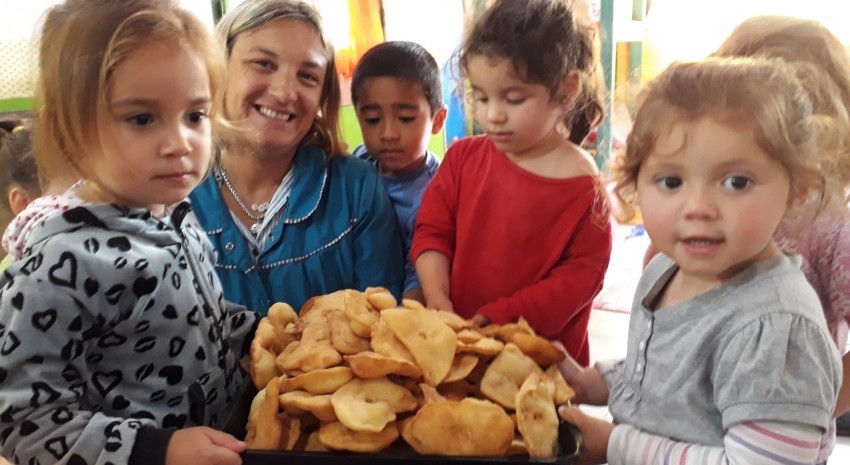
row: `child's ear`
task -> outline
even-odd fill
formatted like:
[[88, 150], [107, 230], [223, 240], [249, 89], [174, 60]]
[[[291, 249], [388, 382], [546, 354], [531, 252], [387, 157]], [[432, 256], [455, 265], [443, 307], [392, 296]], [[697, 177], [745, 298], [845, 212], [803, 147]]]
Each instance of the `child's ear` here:
[[565, 76], [561, 84], [561, 101], [566, 105], [570, 105], [575, 101], [580, 90], [581, 82], [581, 77], [579, 71], [573, 70]]
[[431, 131], [432, 135], [438, 134], [442, 129], [445, 123], [447, 115], [447, 107], [440, 107], [434, 115], [432, 119], [432, 126]]
[[29, 204], [34, 199], [28, 191], [19, 186], [14, 186], [9, 190], [8, 199], [11, 210], [16, 215], [23, 211]]

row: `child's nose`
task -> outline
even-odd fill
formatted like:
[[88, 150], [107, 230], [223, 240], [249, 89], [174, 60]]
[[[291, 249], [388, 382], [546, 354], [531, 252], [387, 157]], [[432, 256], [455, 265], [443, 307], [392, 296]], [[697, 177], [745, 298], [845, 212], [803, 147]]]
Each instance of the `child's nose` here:
[[505, 114], [503, 106], [496, 103], [492, 103], [487, 106], [487, 111], [486, 115], [488, 120], [492, 122], [502, 122], [505, 118]]
[[384, 140], [396, 140], [399, 136], [399, 129], [397, 123], [390, 121], [386, 121], [382, 126], [382, 131], [381, 135]]
[[717, 214], [717, 204], [713, 194], [706, 189], [702, 188], [688, 189], [684, 209], [684, 214], [686, 218], [699, 219], [714, 218]]
[[183, 156], [191, 151], [191, 147], [189, 133], [188, 129], [180, 125], [178, 125], [167, 132], [165, 141], [162, 148], [162, 155], [167, 156]]

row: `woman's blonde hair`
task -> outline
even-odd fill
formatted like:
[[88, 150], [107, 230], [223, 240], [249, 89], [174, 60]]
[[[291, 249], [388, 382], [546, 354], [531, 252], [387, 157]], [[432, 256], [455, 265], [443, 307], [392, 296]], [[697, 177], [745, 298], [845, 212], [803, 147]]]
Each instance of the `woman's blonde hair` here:
[[[212, 92], [215, 96], [223, 82], [224, 58], [208, 28], [191, 13], [179, 8], [173, 0], [66, 0], [48, 10], [41, 28], [39, 52], [39, 73], [36, 92], [37, 117], [34, 132], [34, 148], [43, 185], [54, 178], [85, 177], [80, 161], [84, 157], [102, 152], [102, 131], [109, 118], [108, 97], [112, 74], [133, 52], [155, 41], [192, 51], [205, 63]], [[219, 105], [214, 104], [210, 115], [215, 129]]]
[[[320, 16], [317, 10], [307, 3], [297, 0], [254, 0], [241, 3], [223, 17], [215, 29], [229, 59], [234, 44], [240, 34], [263, 26], [274, 20], [284, 19], [300, 21], [313, 27], [321, 38], [327, 62], [318, 112], [308, 133], [301, 142], [301, 145], [315, 144], [331, 157], [343, 154], [344, 150], [339, 123], [341, 100], [340, 84], [335, 63], [335, 52], [332, 44], [322, 29]], [[240, 143], [232, 138], [228, 138], [222, 141], [225, 145]]]
[[813, 113], [830, 118], [838, 130], [817, 136], [817, 144], [825, 154], [833, 158], [831, 162], [839, 191], [835, 193], [837, 198], [843, 198], [845, 204], [850, 200], [850, 54], [837, 37], [818, 21], [782, 16], [755, 16], [738, 25], [713, 55], [718, 56], [756, 56], [780, 58], [788, 62], [795, 70], [796, 75], [809, 95], [813, 105]]
[[820, 197], [820, 209], [827, 203], [835, 179], [821, 174], [831, 171], [831, 159], [818, 149], [815, 138], [837, 130], [830, 120], [812, 115], [812, 106], [808, 96], [791, 67], [781, 60], [761, 58], [711, 58], [698, 62], [672, 64], [643, 90], [632, 130], [628, 137], [625, 150], [612, 160], [610, 170], [615, 183], [614, 194], [628, 206], [633, 206], [638, 175], [648, 155], [654, 151], [657, 142], [679, 125], [692, 123], [702, 118], [711, 118], [737, 129], [752, 131], [755, 142], [762, 150], [782, 165], [790, 176], [792, 193], [795, 197], [814, 193]]

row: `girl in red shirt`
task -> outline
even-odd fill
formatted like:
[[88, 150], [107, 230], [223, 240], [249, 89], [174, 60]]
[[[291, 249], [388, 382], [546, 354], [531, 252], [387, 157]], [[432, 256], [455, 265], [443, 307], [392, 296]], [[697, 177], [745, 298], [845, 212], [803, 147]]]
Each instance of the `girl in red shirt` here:
[[594, 159], [577, 145], [599, 121], [602, 112], [594, 72], [596, 68], [588, 29], [576, 23], [566, 3], [541, 0], [497, 0], [474, 25], [460, 50], [460, 65], [471, 86], [477, 120], [485, 134], [457, 141], [448, 151], [440, 169], [425, 192], [419, 212], [411, 254], [429, 307], [453, 311], [480, 324], [514, 322], [523, 316], [540, 336], [561, 341], [572, 356], [585, 365], [589, 360], [587, 328], [593, 297], [600, 291], [611, 251], [611, 234], [607, 205]]

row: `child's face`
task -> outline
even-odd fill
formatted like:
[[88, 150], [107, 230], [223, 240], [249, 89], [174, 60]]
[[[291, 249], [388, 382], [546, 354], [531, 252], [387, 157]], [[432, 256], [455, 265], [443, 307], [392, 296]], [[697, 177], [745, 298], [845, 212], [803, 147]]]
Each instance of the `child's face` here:
[[211, 98], [209, 79], [205, 64], [197, 55], [166, 44], [154, 42], [133, 52], [113, 70], [107, 97], [107, 112], [103, 143], [103, 153], [93, 158], [87, 170], [89, 177], [110, 200], [130, 207], [145, 207], [157, 213], [164, 206], [184, 200], [205, 175], [210, 162], [211, 131], [208, 116]]
[[509, 60], [473, 55], [468, 59], [467, 72], [472, 88], [475, 105], [475, 117], [484, 131], [490, 138], [498, 149], [511, 156], [533, 156], [551, 150], [552, 144], [563, 144], [564, 136], [558, 133], [557, 126], [564, 113], [564, 106], [553, 100], [547, 88], [540, 84], [531, 83], [517, 76], [512, 64]]
[[328, 62], [320, 34], [310, 25], [299, 20], [280, 19], [241, 33], [236, 37], [228, 62], [225, 107], [227, 117], [252, 130], [259, 139], [261, 146], [278, 156], [282, 153], [291, 155], [309, 131], [319, 109]]
[[441, 108], [435, 115], [431, 114], [430, 106], [426, 98], [421, 84], [387, 76], [367, 79], [358, 91], [358, 102], [355, 109], [367, 151], [378, 161], [381, 172], [393, 176], [398, 176], [406, 174], [421, 166], [431, 136], [441, 130], [445, 117], [445, 109]]
[[753, 263], [780, 255], [771, 238], [789, 206], [790, 178], [785, 168], [756, 144], [749, 127], [732, 128], [709, 118], [703, 118], [691, 123], [682, 123], [660, 139], [641, 167], [637, 181], [638, 202], [646, 228], [655, 246], [678, 264], [683, 277], [709, 283], [722, 282]]

